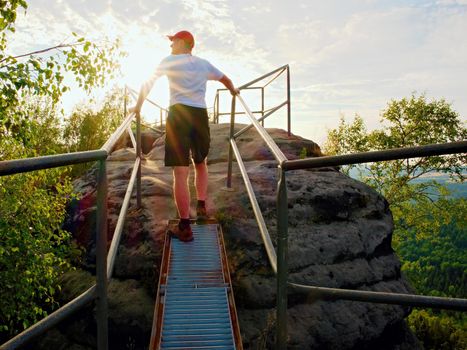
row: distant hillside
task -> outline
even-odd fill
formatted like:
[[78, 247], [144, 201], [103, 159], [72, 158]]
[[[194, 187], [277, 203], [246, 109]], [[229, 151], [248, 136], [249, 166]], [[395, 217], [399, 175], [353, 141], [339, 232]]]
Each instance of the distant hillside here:
[[[441, 173], [434, 173], [429, 175], [428, 175], [421, 178], [413, 181], [414, 183], [418, 183], [426, 181], [432, 181], [434, 180], [446, 186], [451, 192], [451, 197], [456, 198], [467, 198], [467, 183], [458, 183], [454, 182], [450, 179], [448, 175]], [[467, 172], [463, 174], [467, 177]]]
[[[467, 198], [467, 182], [462, 183], [454, 182], [449, 178], [449, 175], [442, 173], [431, 173], [426, 175], [425, 175], [418, 179], [412, 181], [412, 183], [419, 183], [429, 181], [436, 181], [446, 186], [450, 190], [452, 198]], [[355, 179], [359, 179], [360, 175], [359, 174], [359, 170], [354, 168], [350, 171], [350, 176]], [[463, 175], [467, 177], [467, 168], [463, 171]], [[368, 172], [364, 172], [365, 175]]]

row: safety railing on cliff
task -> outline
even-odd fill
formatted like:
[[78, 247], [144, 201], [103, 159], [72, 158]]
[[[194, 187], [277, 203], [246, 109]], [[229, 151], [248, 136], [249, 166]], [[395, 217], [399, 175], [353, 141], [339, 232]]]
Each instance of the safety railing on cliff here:
[[[231, 111], [231, 124], [229, 142], [229, 153], [227, 183], [227, 187], [231, 188], [233, 154], [234, 155], [243, 178], [253, 211], [257, 221], [270, 264], [277, 277], [276, 349], [286, 349], [287, 339], [287, 288], [290, 287], [297, 291], [312, 294], [314, 300], [324, 299], [329, 300], [341, 299], [365, 302], [406, 305], [421, 307], [439, 308], [467, 311], [467, 299], [438, 297], [415, 295], [340, 289], [298, 284], [288, 280], [288, 212], [286, 178], [286, 172], [292, 170], [345, 165], [372, 162], [450, 154], [467, 152], [467, 141], [386, 150], [334, 156], [329, 156], [296, 160], [288, 160], [268, 133], [255, 117], [241, 95], [232, 96]], [[242, 134], [246, 128], [240, 132], [234, 133], [236, 100], [239, 101], [251, 122], [248, 128], [255, 127], [278, 163], [279, 178], [277, 184], [277, 254], [271, 239], [238, 147], [235, 139]], [[258, 79], [242, 86], [246, 87], [258, 81]], [[287, 102], [290, 107], [290, 94]]]
[[[291, 129], [291, 120], [290, 85], [290, 71], [288, 65], [284, 65], [270, 72], [239, 87], [240, 90], [261, 90], [261, 110], [250, 112], [253, 114], [260, 114], [260, 116], [257, 120], [264, 126], [264, 120], [274, 113], [282, 108], [282, 107], [287, 106], [287, 128], [288, 134], [290, 137]], [[285, 101], [272, 108], [265, 110], [265, 88], [273, 82], [285, 72], [286, 76], [286, 95], [287, 97]], [[228, 91], [227, 89], [218, 89], [215, 96], [214, 102], [212, 123], [219, 124], [219, 120], [221, 116], [231, 115], [231, 112], [220, 112], [220, 93]], [[236, 136], [242, 134], [254, 126], [251, 124], [238, 132]], [[263, 86], [254, 86], [253, 85], [266, 79], [266, 78], [270, 78]], [[238, 112], [237, 115], [242, 114], [248, 114], [245, 112]]]
[[[164, 125], [168, 115], [168, 110], [155, 102], [147, 98], [146, 97], [146, 101], [157, 108], [159, 111], [159, 123], [155, 122], [155, 126], [159, 126], [161, 129]], [[127, 92], [134, 98], [135, 102], [137, 101], [138, 97], [138, 92], [130, 87], [129, 86], [125, 86], [125, 96], [127, 96]], [[152, 127], [143, 123], [142, 124], [142, 125], [148, 127]], [[125, 106], [125, 110], [126, 112], [126, 108]]]
[[[123, 228], [125, 218], [133, 191], [136, 183], [136, 207], [141, 208], [141, 119], [139, 114], [132, 113], [126, 114], [126, 97], [125, 100], [125, 118], [123, 122], [100, 149], [95, 150], [39, 157], [4, 161], [0, 161], [0, 176], [10, 175], [38, 170], [96, 161], [98, 162], [97, 185], [96, 256], [96, 284], [77, 297], [55, 311], [40, 321], [0, 346], [0, 350], [8, 350], [15, 349], [27, 343], [35, 337], [45, 332], [96, 298], [97, 309], [96, 313], [97, 325], [97, 346], [99, 350], [108, 350], [108, 329], [107, 288], [108, 282], [111, 278], [115, 260]], [[136, 154], [136, 158], [125, 195], [122, 204], [110, 247], [107, 254], [107, 184], [106, 161], [116, 143], [126, 130], [129, 134]], [[130, 126], [134, 119], [136, 119], [136, 140]]]

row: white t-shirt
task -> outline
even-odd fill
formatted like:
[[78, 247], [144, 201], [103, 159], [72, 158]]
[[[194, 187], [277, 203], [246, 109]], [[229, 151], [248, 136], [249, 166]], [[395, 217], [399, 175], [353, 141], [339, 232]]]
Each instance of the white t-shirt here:
[[161, 76], [166, 75], [169, 81], [170, 97], [170, 106], [178, 103], [195, 107], [206, 108], [205, 96], [206, 90], [206, 84], [208, 80], [220, 80], [224, 75], [223, 73], [206, 60], [190, 54], [179, 54], [177, 55], [170, 55], [162, 60], [149, 80], [143, 86], [142, 90], [145, 98], [152, 88], [156, 80]]

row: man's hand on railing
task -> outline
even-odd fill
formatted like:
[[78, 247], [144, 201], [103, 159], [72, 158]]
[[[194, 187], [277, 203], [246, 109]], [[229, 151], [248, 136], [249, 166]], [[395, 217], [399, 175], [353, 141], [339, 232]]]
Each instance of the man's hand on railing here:
[[234, 86], [234, 85], [230, 79], [225, 75], [218, 81], [220, 82], [231, 92], [232, 96], [238, 95], [240, 92], [240, 90]]
[[141, 107], [138, 108], [138, 106], [133, 106], [128, 109], [129, 113], [133, 113], [133, 112], [137, 114], [139, 114], [141, 110]]
[[230, 91], [233, 97], [234, 96], [235, 96], [240, 94], [240, 89], [236, 88], [234, 88], [231, 90]]

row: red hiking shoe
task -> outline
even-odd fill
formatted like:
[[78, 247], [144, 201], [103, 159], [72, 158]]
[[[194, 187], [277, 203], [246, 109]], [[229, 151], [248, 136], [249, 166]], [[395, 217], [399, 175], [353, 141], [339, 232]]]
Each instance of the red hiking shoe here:
[[208, 220], [208, 218], [207, 211], [205, 207], [198, 206], [197, 209], [197, 219], [198, 223], [200, 221], [202, 222]]
[[193, 240], [193, 233], [190, 225], [185, 228], [181, 229], [177, 223], [174, 227], [168, 229], [167, 233], [172, 237], [184, 242], [189, 242]]

